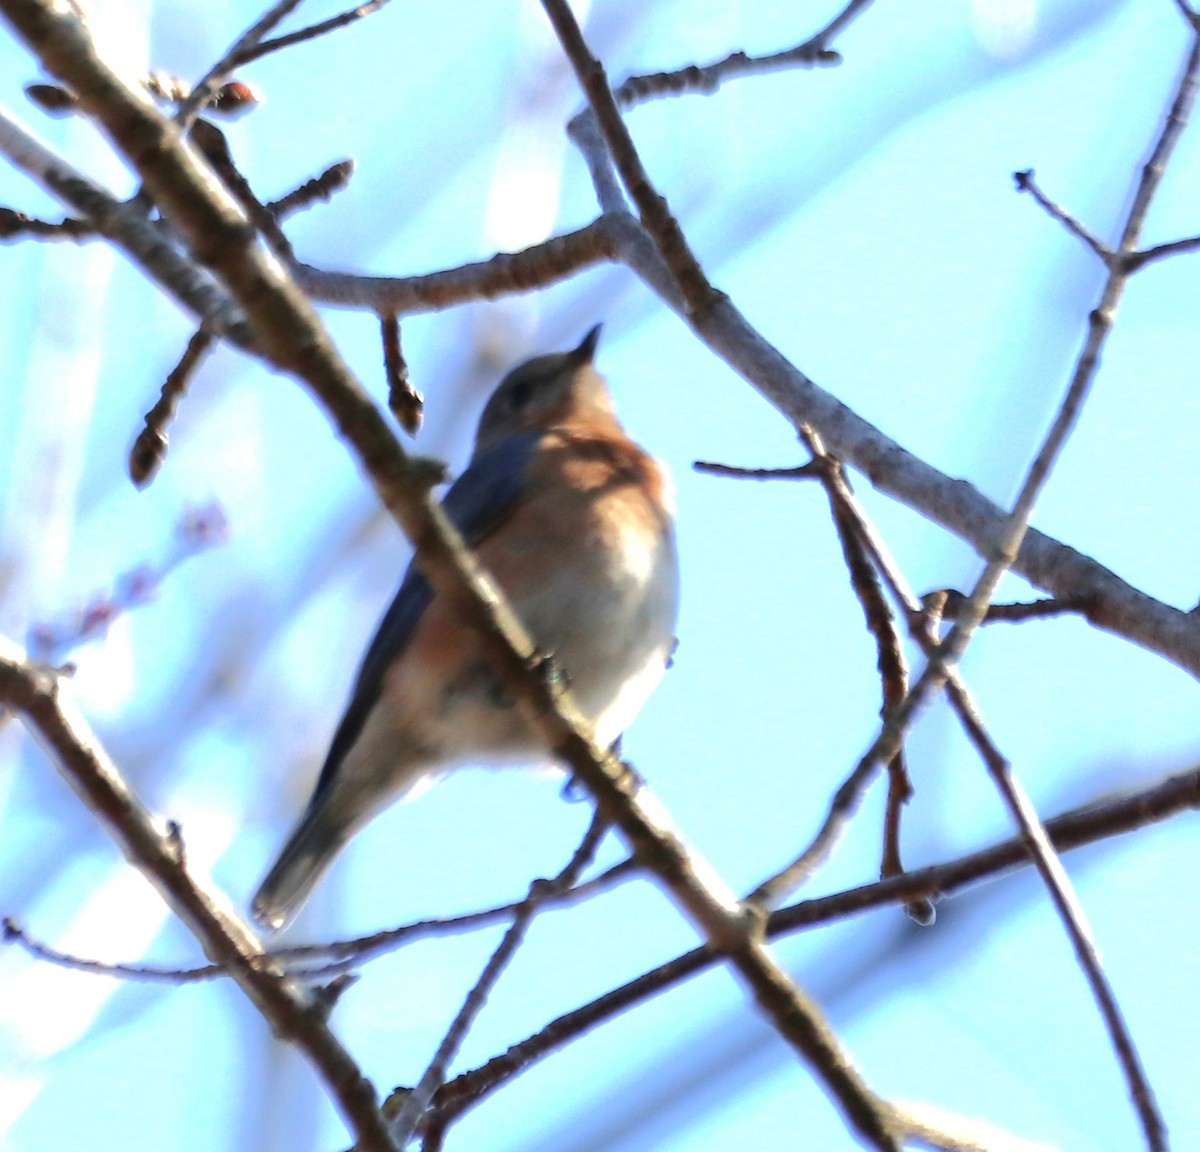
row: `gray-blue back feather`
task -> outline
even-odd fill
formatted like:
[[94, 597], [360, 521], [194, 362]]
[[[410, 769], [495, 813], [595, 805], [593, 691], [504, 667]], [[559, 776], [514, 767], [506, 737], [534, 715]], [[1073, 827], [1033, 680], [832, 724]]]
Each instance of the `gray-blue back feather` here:
[[[386, 670], [408, 642], [434, 593], [417, 564], [412, 562], [364, 657], [349, 704], [336, 732], [309, 806], [314, 807], [323, 799], [341, 763], [358, 738], [370, 712], [379, 697]], [[506, 518], [524, 489], [528, 465], [541, 433], [530, 431], [510, 436], [483, 452], [451, 486], [443, 501], [443, 508], [470, 548], [476, 546]]]

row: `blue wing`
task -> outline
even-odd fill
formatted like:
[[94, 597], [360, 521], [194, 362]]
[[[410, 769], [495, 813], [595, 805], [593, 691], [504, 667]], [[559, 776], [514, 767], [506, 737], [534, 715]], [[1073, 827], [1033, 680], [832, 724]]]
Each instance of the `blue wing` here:
[[[407, 643], [434, 593], [416, 564], [411, 562], [399, 589], [364, 657], [349, 705], [336, 732], [309, 806], [317, 804], [329, 787], [341, 763], [358, 738], [367, 717], [379, 696], [385, 671]], [[443, 501], [443, 508], [468, 545], [474, 548], [506, 518], [524, 489], [528, 465], [541, 435], [536, 430], [505, 438], [485, 452], [454, 482]]]

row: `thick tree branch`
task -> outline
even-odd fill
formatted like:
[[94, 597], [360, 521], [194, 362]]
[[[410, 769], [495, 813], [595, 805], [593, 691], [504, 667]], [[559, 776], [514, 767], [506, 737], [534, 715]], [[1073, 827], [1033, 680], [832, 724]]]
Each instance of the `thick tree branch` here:
[[141, 805], [95, 739], [55, 675], [29, 667], [11, 645], [0, 640], [0, 700], [19, 712], [46, 748], [57, 768], [88, 807], [98, 816], [127, 859], [147, 877], [197, 939], [211, 960], [228, 971], [277, 1033], [300, 1048], [326, 1084], [358, 1139], [360, 1148], [374, 1152], [394, 1152], [379, 1110], [375, 1090], [327, 1027], [320, 1009], [285, 973], [278, 963], [265, 958], [256, 936], [217, 896], [189, 874], [177, 828], [164, 827]]

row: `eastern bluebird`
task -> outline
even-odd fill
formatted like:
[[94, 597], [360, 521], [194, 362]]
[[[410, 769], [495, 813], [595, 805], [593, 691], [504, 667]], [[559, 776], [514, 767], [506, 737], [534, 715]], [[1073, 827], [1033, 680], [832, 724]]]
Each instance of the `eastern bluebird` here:
[[[680, 587], [669, 481], [659, 464], [628, 438], [615, 416], [608, 386], [592, 366], [599, 325], [572, 351], [535, 358], [513, 369], [495, 389], [480, 418], [471, 462], [445, 496], [445, 511], [507, 596], [538, 647], [565, 669], [573, 698], [603, 748], [618, 739], [660, 680], [673, 648]], [[496, 680], [473, 631], [456, 617], [413, 563], [367, 652], [307, 810], [253, 900], [253, 915], [264, 925], [278, 930], [294, 915], [330, 862], [353, 834], [387, 804], [436, 774], [460, 765], [545, 762], [549, 754]]]

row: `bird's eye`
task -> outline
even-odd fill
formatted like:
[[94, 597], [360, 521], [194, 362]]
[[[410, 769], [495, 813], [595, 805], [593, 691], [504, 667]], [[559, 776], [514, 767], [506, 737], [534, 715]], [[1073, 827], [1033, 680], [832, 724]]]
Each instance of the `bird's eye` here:
[[517, 411], [521, 409], [529, 402], [532, 392], [532, 388], [529, 382], [524, 380], [517, 380], [511, 387], [509, 393], [509, 403], [512, 410]]

